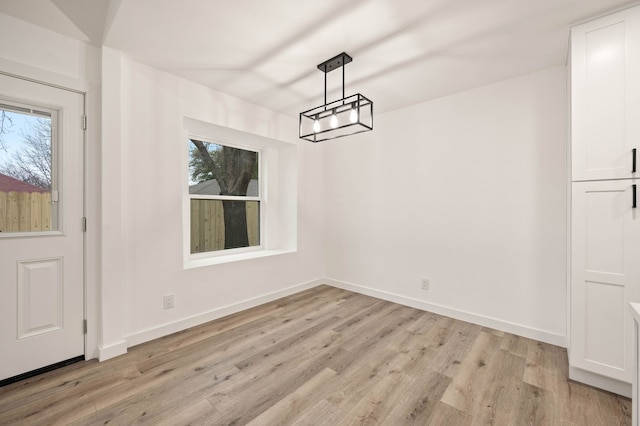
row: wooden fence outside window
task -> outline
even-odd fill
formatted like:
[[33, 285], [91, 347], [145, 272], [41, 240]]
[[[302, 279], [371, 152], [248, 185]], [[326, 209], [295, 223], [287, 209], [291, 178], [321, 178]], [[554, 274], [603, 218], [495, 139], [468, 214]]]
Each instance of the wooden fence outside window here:
[[[225, 233], [223, 203], [219, 200], [203, 199], [191, 199], [190, 238], [191, 253], [199, 253], [211, 251], [221, 250], [225, 248]], [[259, 201], [246, 201], [247, 232], [248, 236], [249, 246], [255, 246], [260, 244], [259, 205]]]
[[0, 232], [21, 232], [44, 231], [51, 231], [52, 224], [51, 209], [51, 193], [47, 192], [42, 193], [34, 192], [4, 192], [0, 191]]
[[[52, 226], [51, 201], [51, 193], [25, 192], [0, 192], [0, 232], [19, 232], [50, 231]], [[225, 229], [222, 201], [214, 200], [192, 199], [191, 204], [191, 253], [197, 253], [224, 249]], [[259, 202], [248, 201], [246, 205], [249, 246], [260, 245], [259, 216]]]

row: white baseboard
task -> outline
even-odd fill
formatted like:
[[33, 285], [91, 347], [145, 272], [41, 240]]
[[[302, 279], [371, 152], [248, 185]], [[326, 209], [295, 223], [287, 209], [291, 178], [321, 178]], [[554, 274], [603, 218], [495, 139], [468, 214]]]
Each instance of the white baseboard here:
[[569, 379], [579, 382], [598, 388], [617, 394], [630, 398], [632, 397], [632, 387], [631, 383], [624, 382], [580, 369], [575, 367], [569, 366]]
[[199, 325], [232, 314], [264, 304], [317, 286], [322, 284], [326, 281], [322, 279], [317, 279], [260, 296], [218, 308], [173, 322], [164, 324], [134, 333], [126, 336], [126, 344], [130, 347]]
[[566, 336], [535, 328], [465, 311], [404, 296], [359, 285], [332, 279], [325, 279], [323, 283], [339, 288], [400, 304], [427, 311], [464, 321], [506, 332], [563, 347], [567, 347], [567, 340]]
[[127, 353], [127, 347], [128, 349], [127, 342], [124, 340], [105, 346], [100, 346], [98, 349], [98, 358], [100, 362], [122, 355]]

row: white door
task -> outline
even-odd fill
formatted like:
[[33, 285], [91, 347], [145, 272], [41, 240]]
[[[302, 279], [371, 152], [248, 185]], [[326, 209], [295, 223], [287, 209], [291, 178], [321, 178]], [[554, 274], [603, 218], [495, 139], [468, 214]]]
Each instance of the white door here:
[[0, 354], [0, 380], [4, 379], [84, 355], [84, 274], [83, 195], [84, 95], [0, 74], [0, 123], [3, 127], [0, 136]]
[[640, 208], [633, 208], [634, 197], [640, 207], [640, 183], [636, 180], [610, 180], [608, 181], [574, 182], [572, 194], [572, 275], [571, 298], [571, 333], [570, 360], [572, 366], [630, 383], [632, 378], [633, 362], [633, 322], [628, 303], [640, 301]]

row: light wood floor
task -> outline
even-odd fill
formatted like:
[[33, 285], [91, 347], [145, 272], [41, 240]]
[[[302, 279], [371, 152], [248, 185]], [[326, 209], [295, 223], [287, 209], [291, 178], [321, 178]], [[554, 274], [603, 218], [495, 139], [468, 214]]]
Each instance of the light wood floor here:
[[171, 425], [193, 424], [208, 425], [344, 425], [359, 424], [410, 425], [617, 425], [630, 424], [631, 408], [627, 399], [567, 380], [567, 351], [558, 347], [327, 286], [322, 286], [130, 349], [128, 354], [102, 363], [91, 361], [75, 364], [47, 374], [0, 388], [0, 424], [75, 424], [84, 425], [141, 423]]

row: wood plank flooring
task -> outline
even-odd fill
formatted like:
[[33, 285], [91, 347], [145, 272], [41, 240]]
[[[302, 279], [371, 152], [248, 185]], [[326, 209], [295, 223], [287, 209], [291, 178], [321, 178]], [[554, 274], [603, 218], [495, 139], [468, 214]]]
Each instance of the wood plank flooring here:
[[568, 371], [566, 349], [327, 286], [319, 287], [138, 346], [125, 355], [105, 362], [87, 361], [0, 388], [0, 424], [66, 425], [135, 424], [181, 425], [525, 425], [629, 425], [631, 421], [631, 400], [567, 380]]

